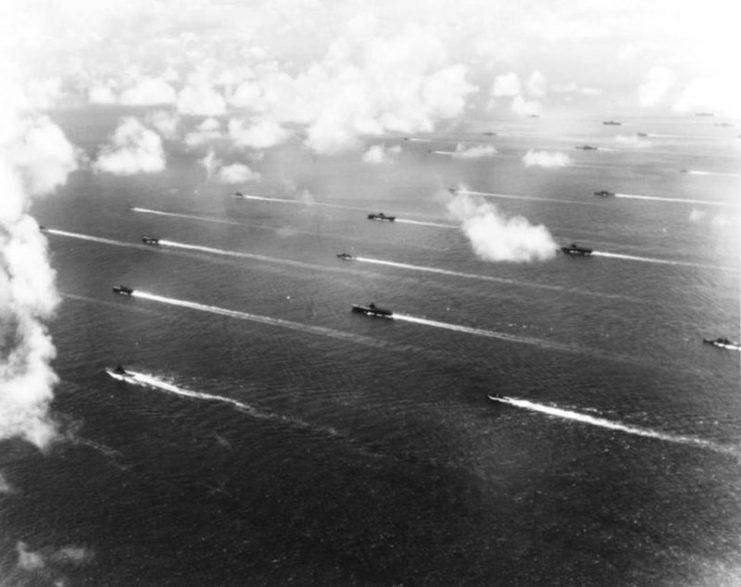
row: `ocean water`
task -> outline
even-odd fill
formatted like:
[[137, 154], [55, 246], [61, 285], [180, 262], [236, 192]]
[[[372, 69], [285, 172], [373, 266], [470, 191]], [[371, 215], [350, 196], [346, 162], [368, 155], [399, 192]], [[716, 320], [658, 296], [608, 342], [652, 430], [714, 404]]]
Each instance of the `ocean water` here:
[[[378, 141], [404, 148], [393, 165], [363, 165], [357, 153], [328, 158], [310, 156], [296, 143], [269, 151], [252, 165], [263, 177], [243, 192], [291, 202], [231, 198], [232, 189], [208, 179], [198, 161], [206, 152], [168, 144], [168, 170], [162, 174], [119, 177], [79, 170], [59, 193], [36, 204], [33, 213], [45, 227], [63, 301], [51, 328], [59, 353], [54, 365], [61, 379], [52, 408], [70, 437], [44, 455], [17, 441], [0, 445], [0, 472], [15, 491], [0, 495], [0, 568], [18, 584], [119, 585], [736, 585], [741, 579], [741, 408], [739, 352], [702, 345], [702, 337], [739, 339], [741, 146], [734, 133], [703, 120], [633, 119], [617, 129], [589, 120], [470, 123], [467, 130], [414, 142], [391, 136]], [[461, 183], [507, 213], [546, 225], [559, 243], [582, 242], [606, 255], [521, 264], [482, 262], [445, 208], [446, 188]], [[91, 155], [117, 123], [118, 110], [56, 113], [68, 136]], [[19, 540], [30, 550], [49, 553], [72, 544], [90, 554], [84, 560], [60, 559], [41, 570], [14, 571]], [[558, 170], [523, 166], [522, 155], [530, 149], [566, 152], [575, 164]], [[464, 160], [428, 152], [452, 150], [459, 141], [496, 145], [497, 158]], [[350, 304], [373, 301], [402, 315], [398, 320], [376, 320], [350, 313]], [[136, 382], [116, 381], [103, 370], [120, 362], [142, 377]], [[650, 132], [645, 148], [613, 137]], [[367, 212], [397, 214], [396, 223], [368, 222]], [[110, 286], [122, 283], [145, 295], [114, 296]], [[656, 199], [593, 197], [601, 189]], [[143, 246], [142, 235], [156, 235], [172, 244]], [[335, 258], [343, 250], [362, 259], [346, 262]], [[583, 143], [600, 145], [598, 152], [573, 149]], [[245, 154], [223, 151], [227, 163]], [[481, 136], [495, 126], [502, 136]]]

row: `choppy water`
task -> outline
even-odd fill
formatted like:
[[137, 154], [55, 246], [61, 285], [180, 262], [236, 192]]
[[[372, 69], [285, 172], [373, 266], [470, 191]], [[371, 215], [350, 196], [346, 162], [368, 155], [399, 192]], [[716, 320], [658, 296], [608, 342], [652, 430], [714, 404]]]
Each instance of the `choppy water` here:
[[[715, 127], [635, 119], [635, 129], [650, 133], [651, 147], [624, 148], [598, 123], [572, 122], [568, 131], [531, 120], [497, 138], [473, 133], [403, 142], [399, 161], [386, 167], [363, 166], [357, 154], [316, 160], [293, 145], [269, 152], [256, 166], [265, 180], [237, 200], [229, 188], [207, 181], [194, 153], [170, 145], [167, 173], [123, 178], [78, 171], [60, 194], [37, 205], [35, 216], [46, 226], [63, 302], [52, 329], [59, 353], [55, 365], [61, 379], [53, 409], [75, 438], [42, 455], [15, 441], [2, 444], [0, 471], [14, 491], [0, 495], [3, 569], [13, 568], [20, 540], [32, 551], [76, 545], [93, 554], [84, 564], [61, 563], [34, 580], [89, 585], [306, 585], [433, 584], [570, 585], [735, 585], [741, 578], [741, 402], [738, 353], [702, 345], [702, 337], [739, 337], [739, 145]], [[546, 225], [563, 245], [575, 240], [596, 248], [592, 258], [562, 257], [529, 265], [478, 261], [441, 202], [450, 185], [486, 193], [500, 209]], [[73, 140], [92, 150], [116, 122], [105, 112], [98, 116], [67, 113], [58, 117]], [[566, 169], [525, 168], [520, 159], [529, 148], [567, 151], [576, 164]], [[497, 144], [498, 157], [470, 161], [435, 155], [466, 139]], [[374, 320], [350, 313], [350, 304], [372, 302], [397, 311], [397, 320]], [[103, 370], [120, 362], [138, 374], [138, 382], [116, 381]], [[308, 188], [319, 205], [278, 201], [300, 199], [291, 187]], [[398, 215], [395, 223], [367, 222], [365, 211]], [[133, 297], [114, 296], [110, 286], [121, 283], [136, 289]], [[159, 248], [141, 244], [142, 234], [162, 237]], [[617, 191], [622, 198], [595, 198], [593, 190]], [[580, 152], [573, 145], [589, 142], [605, 149]], [[344, 250], [359, 258], [344, 262], [334, 255]]]

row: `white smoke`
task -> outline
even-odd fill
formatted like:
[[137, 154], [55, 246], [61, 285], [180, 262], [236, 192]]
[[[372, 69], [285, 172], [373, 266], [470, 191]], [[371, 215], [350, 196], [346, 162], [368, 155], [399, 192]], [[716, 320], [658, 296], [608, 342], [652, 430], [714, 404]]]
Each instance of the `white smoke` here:
[[567, 154], [560, 152], [537, 151], [531, 149], [523, 156], [522, 160], [526, 167], [534, 166], [538, 166], [550, 168], [561, 167], [565, 167], [573, 164], [573, 160]]
[[546, 260], [556, 256], [557, 245], [547, 228], [542, 225], [531, 225], [527, 219], [520, 216], [508, 217], [497, 209], [495, 205], [480, 199], [475, 199], [467, 195], [459, 193], [450, 198], [447, 205], [448, 210], [453, 217], [461, 222], [462, 229], [470, 241], [475, 254], [480, 258], [487, 261], [529, 262]]
[[23, 104], [22, 96], [14, 86], [12, 76], [4, 76], [6, 83], [0, 91], [0, 101], [4, 106], [0, 119], [0, 440], [12, 437], [21, 437], [43, 449], [55, 439], [58, 430], [48, 412], [57, 377], [49, 364], [55, 355], [55, 348], [43, 322], [52, 316], [59, 302], [54, 282], [55, 275], [49, 264], [46, 240], [37, 223], [28, 213], [31, 197], [49, 193], [65, 182], [68, 174], [77, 168], [77, 151], [67, 140], [62, 131], [47, 118], [25, 121], [19, 117], [17, 107]]
[[453, 158], [462, 159], [476, 159], [496, 156], [498, 152], [496, 148], [490, 145], [479, 145], [466, 148], [463, 144], [458, 143], [455, 151], [452, 155]]
[[13, 487], [7, 480], [0, 470], [0, 494], [11, 494], [15, 491]]
[[93, 170], [112, 173], [116, 175], [130, 175], [142, 172], [149, 173], [159, 172], [165, 169], [165, 155], [160, 136], [155, 132], [147, 128], [135, 118], [129, 117], [121, 120], [113, 135], [112, 144], [103, 147], [93, 165]]

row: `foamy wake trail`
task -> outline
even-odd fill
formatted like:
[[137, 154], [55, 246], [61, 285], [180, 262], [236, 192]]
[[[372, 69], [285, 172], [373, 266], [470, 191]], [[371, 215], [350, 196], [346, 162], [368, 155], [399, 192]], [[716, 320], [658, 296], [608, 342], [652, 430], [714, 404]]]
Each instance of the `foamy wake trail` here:
[[537, 288], [560, 292], [567, 291], [577, 294], [616, 299], [626, 299], [632, 301], [637, 301], [637, 299], [619, 294], [615, 294], [568, 288], [556, 285], [527, 282], [478, 274], [467, 273], [426, 266], [420, 266], [409, 264], [358, 256], [353, 258], [355, 261], [415, 271], [486, 281], [490, 282]]
[[434, 151], [430, 151], [430, 153], [440, 155], [454, 156], [455, 155], [459, 153], [455, 151], [436, 150], [432, 150]]
[[457, 189], [456, 193], [461, 194], [476, 195], [484, 197], [519, 200], [538, 201], [558, 203], [584, 205], [594, 205], [593, 201], [586, 202], [580, 201], [560, 199], [548, 198], [533, 196], [484, 192], [462, 189]]
[[179, 218], [223, 224], [235, 226], [250, 226], [239, 222], [210, 218], [194, 215], [149, 209], [147, 208], [133, 207], [129, 209], [134, 212], [163, 216], [168, 217]]
[[361, 335], [340, 331], [325, 327], [294, 322], [286, 320], [243, 312], [194, 302], [161, 296], [138, 290], [134, 290], [131, 296], [148, 300], [208, 313], [246, 320], [258, 323], [281, 327], [301, 332], [319, 335], [379, 348], [386, 348], [386, 343]]
[[460, 226], [450, 224], [437, 223], [433, 222], [417, 221], [413, 220], [396, 218], [395, 222], [403, 224], [409, 224], [414, 225], [434, 227], [450, 229], [456, 229]]
[[737, 455], [738, 451], [715, 443], [710, 441], [687, 436], [670, 434], [650, 429], [625, 424], [581, 413], [505, 396], [495, 396], [489, 395], [490, 400], [537, 412], [546, 414], [551, 416], [618, 431], [638, 436], [656, 439], [674, 443], [700, 447], [721, 453]]
[[128, 246], [132, 243], [125, 243], [121, 241], [76, 233], [54, 229], [45, 229], [46, 233], [74, 238], [87, 241], [120, 246]]
[[675, 261], [628, 255], [598, 251], [594, 251], [591, 255], [596, 256], [618, 259], [651, 263], [658, 264], [678, 266], [685, 266], [703, 268], [708, 268], [728, 270], [738, 270], [738, 268], [703, 264], [689, 262]]
[[431, 139], [422, 138], [416, 137], [410, 137], [406, 139], [406, 140], [410, 142], [418, 142], [427, 143], [431, 142]]
[[241, 199], [261, 201], [280, 203], [295, 204], [307, 206], [315, 206], [339, 209], [354, 210], [365, 211], [366, 209], [361, 207], [337, 204], [334, 204], [312, 200], [291, 199], [285, 198], [279, 198], [255, 195], [247, 194], [243, 194], [236, 199]]
[[648, 196], [631, 194], [616, 193], [614, 197], [619, 198], [634, 199], [655, 201], [675, 203], [696, 204], [705, 205], [724, 206], [737, 207], [741, 204], [725, 202], [702, 200], [672, 198]]
[[713, 176], [736, 177], [741, 177], [741, 174], [735, 173], [729, 173], [715, 172], [700, 170], [690, 170], [686, 172], [692, 175]]

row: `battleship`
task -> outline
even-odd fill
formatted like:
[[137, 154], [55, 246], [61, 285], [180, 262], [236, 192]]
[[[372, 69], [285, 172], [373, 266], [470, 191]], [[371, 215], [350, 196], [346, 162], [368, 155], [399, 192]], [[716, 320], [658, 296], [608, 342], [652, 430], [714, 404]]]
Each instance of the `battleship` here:
[[741, 345], [737, 342], [731, 340], [725, 337], [721, 337], [716, 339], [709, 339], [703, 338], [703, 343], [718, 347], [719, 348], [737, 350], [741, 349]]
[[590, 256], [593, 252], [593, 248], [584, 247], [580, 246], [573, 242], [570, 246], [566, 246], [560, 247], [561, 251], [566, 254], [576, 256]]
[[383, 318], [391, 318], [394, 313], [390, 310], [377, 307], [374, 303], [371, 303], [366, 306], [353, 304], [352, 307], [352, 312], [359, 313], [369, 316]]
[[368, 220], [373, 220], [393, 222], [396, 219], [395, 216], [388, 216], [381, 212], [376, 214], [372, 213], [367, 215]]
[[114, 286], [112, 289], [113, 292], [120, 295], [128, 296], [132, 295], [134, 290], [124, 285], [117, 285], [119, 286]]
[[159, 237], [143, 236], [141, 240], [144, 244], [153, 245], [159, 245]]
[[613, 197], [615, 196], [615, 192], [613, 192], [605, 190], [600, 190], [602, 191], [596, 191], [592, 193], [596, 196], [597, 196], [605, 198]]

